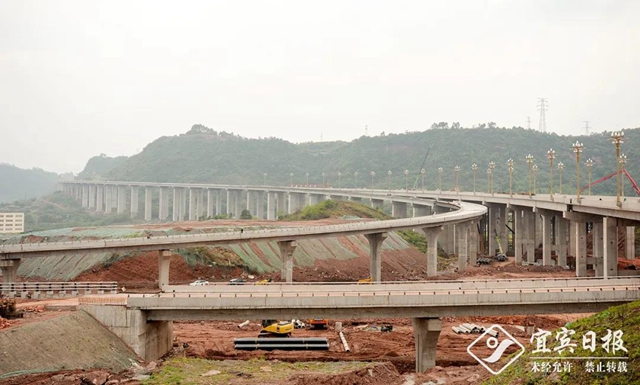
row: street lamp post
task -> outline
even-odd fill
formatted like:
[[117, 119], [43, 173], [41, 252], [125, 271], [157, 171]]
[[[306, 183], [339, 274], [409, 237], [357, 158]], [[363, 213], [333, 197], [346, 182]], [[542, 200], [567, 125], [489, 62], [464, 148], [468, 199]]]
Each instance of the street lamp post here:
[[489, 167], [487, 170], [488, 185], [487, 190], [488, 193], [492, 192], [491, 191], [491, 177], [492, 171]]
[[322, 186], [323, 190], [325, 187], [325, 181], [326, 173], [324, 172], [322, 172], [323, 183]]
[[295, 174], [291, 173], [290, 174], [290, 185], [292, 188], [293, 184], [293, 175]]
[[424, 178], [426, 171], [423, 167], [420, 171], [421, 177], [421, 189], [423, 193], [424, 191]]
[[341, 187], [341, 179], [342, 173], [340, 172], [338, 172], [338, 189], [342, 188]]
[[354, 173], [354, 189], [357, 189], [357, 181], [358, 173], [356, 170]]
[[409, 171], [407, 170], [404, 171], [405, 179], [405, 189], [407, 193], [408, 191], [408, 177]]
[[512, 179], [514, 167], [514, 162], [512, 158], [509, 158], [507, 162], [509, 174], [509, 188], [510, 196], [511, 198], [513, 194], [512, 191]]
[[375, 172], [373, 171], [370, 172], [371, 178], [371, 190], [373, 190], [374, 182]]
[[525, 158], [526, 161], [528, 165], [528, 175], [527, 173], [529, 192], [529, 196], [531, 196], [532, 192], [532, 166], [534, 159], [534, 157], [530, 154], [528, 154]]
[[454, 169], [455, 173], [455, 191], [458, 192], [459, 192], [459, 174], [460, 168], [457, 164]]
[[443, 168], [441, 167], [439, 167], [438, 170], [438, 191], [441, 192], [441, 177], [443, 172]]
[[309, 174], [310, 176], [309, 172], [306, 172], [306, 187], [309, 187]]
[[593, 161], [590, 157], [585, 163], [588, 171], [588, 195], [591, 196], [591, 182], [592, 178], [591, 177], [592, 173]]
[[547, 152], [547, 156], [549, 160], [550, 168], [550, 182], [549, 189], [550, 197], [553, 201], [553, 161], [555, 157], [555, 152], [552, 148]]
[[264, 178], [264, 186], [266, 186], [266, 182], [267, 174], [266, 172], [263, 174]]
[[621, 154], [619, 160], [621, 177], [621, 198], [624, 199], [624, 180], [625, 166], [627, 158], [627, 156], [623, 154]]
[[537, 194], [537, 186], [536, 184], [537, 180], [538, 166], [534, 164], [532, 167], [533, 177], [533, 193], [534, 195]]
[[390, 180], [392, 173], [392, 172], [390, 169], [387, 173], [388, 177], [388, 189], [389, 193], [391, 189], [390, 186]]
[[616, 203], [619, 207], [621, 204], [620, 196], [621, 188], [621, 180], [619, 168], [620, 150], [620, 146], [624, 141], [624, 132], [621, 131], [617, 132], [613, 132], [611, 135], [611, 142], [615, 145], [616, 149], [616, 172], [617, 194], [617, 198]]
[[473, 171], [474, 175], [473, 180], [473, 188], [474, 196], [476, 193], [476, 186], [477, 172], [478, 168], [477, 164], [473, 163], [471, 167]]
[[490, 177], [490, 192], [493, 196], [494, 193], [493, 184], [494, 177], [493, 179], [494, 174], [493, 171], [495, 168], [495, 162], [493, 161], [492, 160], [489, 164], [489, 169], [491, 170]]
[[584, 146], [583, 144], [576, 141], [576, 142], [573, 146], [573, 150], [576, 155], [576, 174], [577, 186], [576, 184], [577, 192], [577, 201], [580, 202], [580, 155], [583, 150]]
[[559, 177], [559, 193], [562, 194], [562, 187], [563, 183], [562, 181], [564, 165], [562, 162], [559, 162], [557, 166], [558, 167]]

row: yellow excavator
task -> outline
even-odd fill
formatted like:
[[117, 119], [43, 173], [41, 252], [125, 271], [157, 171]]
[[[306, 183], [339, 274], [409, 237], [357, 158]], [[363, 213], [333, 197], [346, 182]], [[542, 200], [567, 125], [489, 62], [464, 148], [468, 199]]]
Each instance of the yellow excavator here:
[[372, 284], [372, 278], [370, 277], [366, 277], [368, 278], [361, 279], [358, 281], [358, 285], [365, 284]]
[[260, 332], [258, 337], [290, 337], [290, 336], [294, 329], [294, 324], [289, 321], [265, 320], [261, 321], [262, 328]]

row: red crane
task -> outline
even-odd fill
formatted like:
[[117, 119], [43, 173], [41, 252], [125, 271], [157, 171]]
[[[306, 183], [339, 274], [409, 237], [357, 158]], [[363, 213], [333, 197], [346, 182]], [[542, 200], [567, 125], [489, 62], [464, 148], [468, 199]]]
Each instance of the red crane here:
[[636, 183], [633, 179], [629, 174], [626, 169], [625, 169], [613, 173], [599, 179], [584, 187], [579, 191], [582, 192], [590, 187], [603, 182], [613, 177], [617, 174], [619, 173], [623, 173], [629, 180], [635, 192], [639, 195], [640, 195], [640, 189]]

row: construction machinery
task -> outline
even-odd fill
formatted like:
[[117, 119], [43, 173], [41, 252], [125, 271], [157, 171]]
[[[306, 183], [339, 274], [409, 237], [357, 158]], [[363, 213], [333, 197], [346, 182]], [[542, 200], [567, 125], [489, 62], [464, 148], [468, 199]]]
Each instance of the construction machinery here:
[[274, 337], [277, 338], [290, 337], [290, 335], [294, 329], [294, 324], [290, 321], [264, 320], [261, 321], [262, 328], [258, 336], [260, 338]]
[[309, 319], [309, 324], [311, 329], [326, 329], [328, 325], [328, 320], [326, 319]]
[[496, 257], [497, 260], [502, 262], [507, 260], [507, 257], [502, 248], [501, 243], [500, 237], [497, 231], [494, 228], [495, 235], [495, 239], [498, 246], [499, 251]]
[[370, 277], [366, 277], [368, 278], [360, 279], [358, 282], [359, 286], [361, 284], [372, 284], [372, 278]]

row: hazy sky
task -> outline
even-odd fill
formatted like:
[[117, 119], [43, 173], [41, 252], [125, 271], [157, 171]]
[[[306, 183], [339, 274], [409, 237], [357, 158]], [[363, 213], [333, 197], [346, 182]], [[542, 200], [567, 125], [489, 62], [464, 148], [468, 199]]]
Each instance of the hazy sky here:
[[582, 134], [585, 120], [597, 131], [640, 126], [640, 1], [523, 1], [514, 0], [496, 1], [236, 1], [44, 1], [0, 0], [0, 161], [27, 168], [38, 167], [57, 172], [81, 171], [89, 157], [103, 153], [110, 156], [134, 154], [159, 136], [183, 133], [196, 123], [248, 137], [275, 136], [294, 142], [353, 139], [362, 135], [367, 124], [370, 134], [424, 130], [437, 121], [459, 121], [464, 127], [491, 120], [502, 126], [526, 125], [527, 115], [538, 128], [537, 97], [548, 97], [547, 128], [559, 134]]

